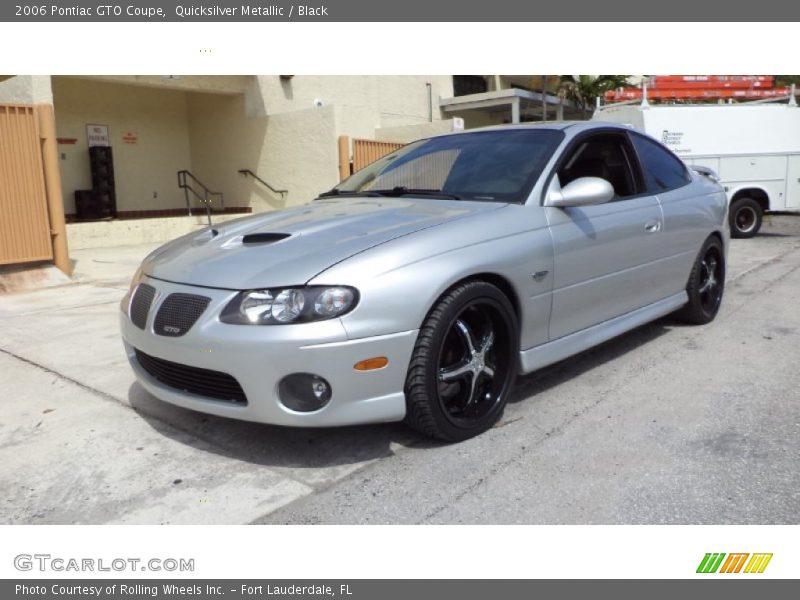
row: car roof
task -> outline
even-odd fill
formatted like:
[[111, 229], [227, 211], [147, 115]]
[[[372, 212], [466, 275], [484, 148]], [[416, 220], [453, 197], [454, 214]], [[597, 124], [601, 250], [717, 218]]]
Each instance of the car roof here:
[[574, 129], [576, 133], [582, 131], [593, 129], [611, 129], [630, 130], [629, 126], [623, 124], [617, 123], [597, 121], [579, 121], [556, 121], [514, 124], [506, 124], [483, 127], [453, 132], [449, 132], [429, 137], [438, 137], [457, 134], [459, 135], [477, 132], [518, 130], [541, 129], [563, 131], [570, 129]]

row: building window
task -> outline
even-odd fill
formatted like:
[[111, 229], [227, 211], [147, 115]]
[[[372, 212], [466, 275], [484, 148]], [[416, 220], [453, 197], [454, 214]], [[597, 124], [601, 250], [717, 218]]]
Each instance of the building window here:
[[455, 96], [462, 96], [480, 93], [484, 93], [488, 91], [487, 83], [484, 76], [476, 75], [453, 75], [454, 93]]

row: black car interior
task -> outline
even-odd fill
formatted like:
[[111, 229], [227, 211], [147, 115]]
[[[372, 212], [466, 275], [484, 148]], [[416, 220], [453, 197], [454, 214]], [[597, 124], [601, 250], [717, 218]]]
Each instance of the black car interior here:
[[625, 146], [624, 140], [618, 136], [606, 135], [599, 135], [583, 141], [557, 173], [562, 187], [581, 177], [597, 177], [610, 181], [615, 191], [617, 199], [635, 195], [637, 191]]

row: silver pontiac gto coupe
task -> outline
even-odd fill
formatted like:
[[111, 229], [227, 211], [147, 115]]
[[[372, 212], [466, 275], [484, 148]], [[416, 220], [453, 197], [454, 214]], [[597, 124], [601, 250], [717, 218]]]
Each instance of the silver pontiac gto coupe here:
[[532, 372], [674, 311], [687, 322], [702, 324], [713, 321], [722, 300], [728, 239], [726, 195], [708, 171], [694, 172], [658, 142], [629, 128], [605, 123], [559, 123], [491, 128], [439, 136], [409, 144], [366, 167], [309, 204], [229, 222], [168, 242], [145, 259], [121, 305], [121, 329], [127, 355], [141, 385], [156, 397], [176, 405], [221, 416], [289, 426], [330, 426], [403, 420], [427, 435], [450, 441], [463, 440], [489, 429], [502, 414], [517, 374]]

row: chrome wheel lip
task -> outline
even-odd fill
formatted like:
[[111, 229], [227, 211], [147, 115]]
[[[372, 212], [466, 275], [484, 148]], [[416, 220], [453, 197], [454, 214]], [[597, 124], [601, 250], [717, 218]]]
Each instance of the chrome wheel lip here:
[[[734, 222], [737, 230], [741, 233], [750, 233], [755, 229], [757, 221], [757, 215], [756, 210], [749, 206], [745, 206], [738, 209], [737, 210], [734, 216]], [[743, 215], [747, 218], [747, 226], [740, 225], [740, 216]]]

